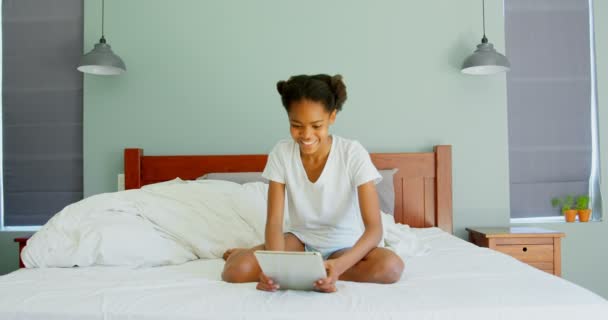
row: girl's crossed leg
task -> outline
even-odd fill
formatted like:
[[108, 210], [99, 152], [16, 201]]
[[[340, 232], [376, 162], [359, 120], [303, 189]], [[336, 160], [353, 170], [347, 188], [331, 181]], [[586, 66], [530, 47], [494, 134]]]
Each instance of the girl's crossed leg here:
[[[360, 282], [385, 283], [393, 283], [399, 281], [404, 269], [404, 263], [401, 258], [392, 251], [385, 248], [373, 248], [365, 257], [343, 273], [339, 278], [340, 280]], [[222, 275], [222, 279], [227, 282], [239, 283], [246, 282], [258, 282], [260, 279], [261, 269], [258, 264], [253, 252], [257, 250], [264, 250], [264, 244], [252, 248], [246, 249], [232, 249], [225, 252], [224, 257], [226, 261]], [[304, 244], [294, 235], [289, 232], [284, 235], [286, 251], [305, 251]], [[329, 259], [336, 259], [345, 253], [346, 249], [342, 249], [330, 255]]]
[[[229, 249], [224, 255], [224, 259], [226, 260], [222, 274], [222, 279], [227, 282], [237, 283], [250, 282], [258, 282], [260, 279], [261, 269], [258, 264], [253, 251], [260, 250], [264, 250], [264, 244], [247, 249]], [[284, 233], [285, 251], [304, 251], [305, 249], [304, 244], [294, 235], [290, 233]]]
[[[399, 256], [389, 249], [378, 247], [371, 250], [365, 257], [339, 276], [339, 280], [361, 282], [381, 283], [385, 284], [394, 283], [400, 280], [402, 274], [404, 269], [404, 262]], [[349, 249], [344, 249], [336, 252], [329, 256], [329, 259], [336, 259], [345, 253]]]

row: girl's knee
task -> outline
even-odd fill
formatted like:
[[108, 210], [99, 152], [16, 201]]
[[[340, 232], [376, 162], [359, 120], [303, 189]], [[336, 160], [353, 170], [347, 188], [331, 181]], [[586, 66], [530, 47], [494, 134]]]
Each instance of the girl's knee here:
[[383, 283], [387, 284], [394, 283], [400, 280], [404, 269], [404, 263], [400, 257], [396, 255], [388, 257], [381, 262], [376, 264], [375, 273], [376, 279], [378, 283]]
[[229, 265], [225, 265], [224, 269], [222, 273], [222, 280], [232, 283], [254, 282], [258, 280], [259, 274], [260, 271], [256, 261], [252, 261], [249, 259], [243, 259], [240, 261], [235, 261]]

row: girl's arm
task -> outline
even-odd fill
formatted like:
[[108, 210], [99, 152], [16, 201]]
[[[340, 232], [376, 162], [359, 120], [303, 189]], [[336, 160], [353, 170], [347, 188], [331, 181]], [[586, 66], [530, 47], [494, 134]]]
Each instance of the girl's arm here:
[[336, 259], [336, 271], [338, 276], [347, 270], [366, 256], [373, 248], [377, 247], [382, 237], [383, 230], [378, 197], [376, 191], [374, 181], [370, 181], [361, 185], [357, 188], [358, 192], [359, 204], [365, 229], [363, 234], [351, 249], [346, 251], [343, 255]]
[[267, 216], [265, 228], [265, 249], [275, 251], [283, 251], [285, 246], [284, 242], [283, 227], [285, 195], [285, 185], [274, 181], [269, 181], [268, 197]]

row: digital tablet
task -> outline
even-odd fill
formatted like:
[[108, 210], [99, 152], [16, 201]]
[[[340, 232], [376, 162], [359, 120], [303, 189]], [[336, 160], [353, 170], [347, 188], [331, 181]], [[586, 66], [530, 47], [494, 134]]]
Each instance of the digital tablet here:
[[275, 251], [267, 251], [259, 250], [254, 252], [256, 258], [264, 274], [280, 285], [279, 286], [280, 290], [290, 289], [295, 290], [314, 290], [314, 282], [327, 276], [322, 257], [320, 253], [316, 252], [297, 252]]

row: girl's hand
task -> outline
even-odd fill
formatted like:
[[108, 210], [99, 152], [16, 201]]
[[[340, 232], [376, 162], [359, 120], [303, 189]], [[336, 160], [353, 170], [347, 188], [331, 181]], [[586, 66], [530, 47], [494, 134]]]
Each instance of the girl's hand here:
[[321, 292], [330, 293], [337, 291], [335, 284], [341, 274], [338, 270], [337, 264], [335, 259], [325, 260], [324, 264], [327, 273], [327, 277], [319, 280], [314, 283], [316, 290]]
[[274, 292], [275, 291], [280, 287], [278, 283], [275, 283], [272, 279], [268, 277], [262, 272], [261, 274], [260, 272], [260, 278], [258, 283], [256, 287], [258, 290]]

